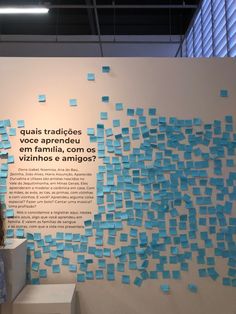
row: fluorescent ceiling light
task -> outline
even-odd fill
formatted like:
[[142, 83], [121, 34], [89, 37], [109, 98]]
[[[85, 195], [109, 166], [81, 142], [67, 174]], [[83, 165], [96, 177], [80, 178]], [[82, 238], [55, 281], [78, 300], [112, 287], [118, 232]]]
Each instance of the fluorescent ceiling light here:
[[48, 8], [42, 7], [0, 7], [0, 14], [47, 14], [49, 10]]

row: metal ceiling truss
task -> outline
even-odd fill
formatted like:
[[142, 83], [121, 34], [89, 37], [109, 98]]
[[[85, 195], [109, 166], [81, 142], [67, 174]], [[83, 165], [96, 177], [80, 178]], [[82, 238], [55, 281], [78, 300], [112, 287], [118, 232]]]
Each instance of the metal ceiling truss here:
[[50, 9], [114, 9], [114, 7], [117, 9], [182, 9], [180, 10], [187, 9], [197, 9], [198, 5], [185, 5], [187, 4], [175, 5], [171, 4], [167, 5], [119, 5], [114, 3], [110, 5], [87, 4], [83, 5], [56, 4], [44, 3], [45, 6]]

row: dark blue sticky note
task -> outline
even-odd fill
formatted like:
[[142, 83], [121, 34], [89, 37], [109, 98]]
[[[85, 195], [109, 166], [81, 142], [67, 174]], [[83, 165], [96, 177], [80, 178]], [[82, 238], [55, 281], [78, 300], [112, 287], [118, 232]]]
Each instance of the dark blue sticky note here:
[[102, 66], [102, 72], [105, 73], [109, 73], [110, 71], [110, 66]]
[[130, 284], [130, 276], [128, 275], [122, 275], [122, 283], [125, 284]]
[[228, 90], [224, 89], [223, 88], [220, 92], [220, 96], [223, 97], [228, 97], [229, 95]]
[[138, 286], [139, 288], [142, 284], [143, 280], [141, 278], [137, 277], [136, 277], [134, 281], [134, 285]]
[[193, 293], [197, 293], [198, 289], [197, 285], [192, 283], [188, 284], [188, 290]]
[[109, 101], [109, 96], [102, 96], [102, 102], [108, 103]]

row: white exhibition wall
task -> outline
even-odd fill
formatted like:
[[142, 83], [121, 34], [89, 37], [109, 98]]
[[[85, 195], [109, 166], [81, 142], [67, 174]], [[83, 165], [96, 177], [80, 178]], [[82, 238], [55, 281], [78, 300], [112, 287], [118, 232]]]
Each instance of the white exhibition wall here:
[[[153, 313], [234, 314], [236, 309], [235, 288], [236, 282], [235, 227], [235, 172], [236, 66], [234, 59], [189, 60], [185, 59], [121, 58], [1, 58], [0, 63], [0, 86], [1, 176], [1, 200], [6, 202], [7, 236], [28, 236], [29, 282], [37, 283], [78, 282], [79, 309], [81, 314], [126, 314]], [[161, 291], [170, 286], [170, 292]]]

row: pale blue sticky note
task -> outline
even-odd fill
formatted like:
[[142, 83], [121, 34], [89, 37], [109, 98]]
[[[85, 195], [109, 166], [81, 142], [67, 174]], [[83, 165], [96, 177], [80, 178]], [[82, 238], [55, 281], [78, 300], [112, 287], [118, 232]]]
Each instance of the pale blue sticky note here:
[[220, 97], [228, 97], [229, 95], [228, 90], [224, 89], [223, 88], [220, 92]]
[[102, 102], [108, 103], [109, 101], [109, 96], [102, 96]]
[[11, 156], [8, 156], [7, 160], [8, 164], [10, 164], [14, 163], [14, 156], [10, 155]]
[[116, 111], [122, 111], [123, 109], [123, 103], [116, 103], [115, 105]]
[[6, 194], [7, 192], [7, 187], [5, 186], [0, 186], [0, 193], [2, 194]]
[[52, 236], [50, 235], [46, 235], [45, 238], [45, 242], [48, 243], [52, 242]]
[[9, 209], [6, 210], [6, 217], [9, 218], [13, 218], [14, 216], [14, 210], [9, 208]]
[[2, 142], [3, 146], [4, 149], [8, 149], [11, 148], [11, 144], [10, 141], [4, 141]]
[[71, 264], [70, 263], [69, 267], [68, 267], [70, 272], [77, 272], [77, 265]]
[[120, 120], [113, 120], [113, 127], [119, 127], [120, 125]]
[[25, 123], [24, 120], [18, 120], [17, 123], [17, 127], [20, 128], [24, 128], [25, 127]]
[[59, 240], [63, 240], [64, 238], [64, 233], [62, 232], [57, 232], [56, 235], [56, 239]]
[[46, 95], [45, 94], [41, 94], [39, 95], [38, 96], [38, 102], [42, 102], [40, 103], [45, 102], [46, 102]]
[[87, 80], [90, 81], [95, 81], [95, 74], [93, 73], [88, 73], [87, 76]]
[[102, 66], [102, 72], [105, 73], [109, 73], [110, 71], [110, 66]]
[[16, 134], [16, 128], [10, 128], [9, 131], [9, 136], [15, 136]]
[[100, 115], [101, 120], [107, 120], [108, 118], [108, 113], [106, 112], [101, 112]]
[[17, 229], [16, 232], [16, 237], [21, 238], [25, 237], [24, 236], [24, 229]]
[[77, 99], [69, 99], [69, 105], [72, 106], [77, 106]]
[[198, 290], [198, 288], [196, 284], [191, 283], [189, 284], [188, 285], [188, 290], [193, 293], [196, 293]]
[[87, 128], [87, 135], [92, 136], [96, 135], [95, 134], [95, 132], [94, 128]]
[[169, 284], [163, 284], [161, 285], [160, 286], [160, 287], [162, 291], [162, 292], [167, 293], [170, 291], [170, 287]]
[[68, 241], [72, 241], [73, 239], [73, 234], [71, 233], [65, 233], [65, 240]]
[[14, 238], [14, 229], [7, 229], [6, 233], [6, 237], [9, 238]]

